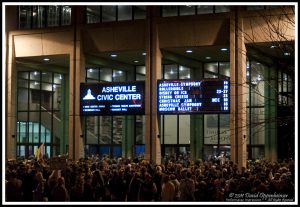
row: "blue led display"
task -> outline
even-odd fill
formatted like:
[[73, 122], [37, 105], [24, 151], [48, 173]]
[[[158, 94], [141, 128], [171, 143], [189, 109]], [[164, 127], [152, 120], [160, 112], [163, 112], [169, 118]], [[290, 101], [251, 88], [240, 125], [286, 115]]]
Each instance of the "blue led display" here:
[[157, 110], [159, 114], [181, 114], [204, 113], [230, 113], [229, 104], [229, 93], [230, 89], [229, 84], [229, 80], [219, 79], [186, 80], [179, 79], [181, 80], [159, 80], [157, 84]]
[[80, 83], [80, 115], [92, 116], [107, 115], [141, 115], [145, 114], [145, 103], [144, 99], [145, 89], [145, 81], [137, 81], [135, 82], [120, 82], [98, 83]]

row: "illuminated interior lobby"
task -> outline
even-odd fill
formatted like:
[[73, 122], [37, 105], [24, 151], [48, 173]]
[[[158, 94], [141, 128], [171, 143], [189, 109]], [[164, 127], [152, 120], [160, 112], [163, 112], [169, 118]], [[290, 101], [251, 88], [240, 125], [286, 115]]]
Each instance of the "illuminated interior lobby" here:
[[[44, 142], [46, 155], [50, 157], [67, 154], [73, 160], [94, 155], [132, 158], [142, 156], [159, 164], [165, 156], [181, 157], [189, 157], [193, 159], [209, 159], [224, 153], [240, 166], [246, 166], [246, 159], [266, 159], [276, 161], [280, 159], [294, 158], [295, 148], [295, 41], [295, 5], [221, 5], [217, 4], [205, 5], [198, 4], [184, 5], [82, 5], [78, 4], [71, 5], [5, 5], [5, 12], [5, 78], [5, 159], [33, 156], [40, 144]], [[158, 80], [200, 80], [209, 78], [229, 80], [230, 86], [230, 109], [228, 113], [204, 113], [168, 114], [158, 113], [157, 84]], [[80, 116], [80, 83], [119, 82], [134, 82], [145, 81], [145, 114], [90, 116]]]

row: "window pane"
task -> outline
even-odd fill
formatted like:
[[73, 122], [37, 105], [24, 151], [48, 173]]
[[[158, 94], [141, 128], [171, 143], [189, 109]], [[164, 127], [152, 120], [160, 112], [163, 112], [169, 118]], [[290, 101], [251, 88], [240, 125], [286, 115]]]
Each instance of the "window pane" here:
[[145, 19], [146, 17], [146, 6], [133, 6], [134, 10], [134, 19]]
[[175, 65], [165, 65], [164, 68], [165, 72], [164, 73], [164, 79], [177, 79], [178, 70], [177, 65], [173, 64]]
[[64, 75], [62, 74], [60, 74], [54, 73], [54, 83], [58, 84], [62, 84], [63, 78], [64, 80]]
[[31, 6], [20, 6], [19, 9], [19, 27], [22, 28], [26, 29], [31, 28]]
[[220, 74], [225, 76], [230, 77], [230, 63], [228, 62], [222, 62], [224, 63], [219, 63], [219, 72]]
[[218, 142], [218, 115], [206, 115], [205, 113], [204, 118], [204, 144], [217, 144]]
[[28, 110], [28, 101], [29, 100], [28, 93], [28, 86], [27, 88], [28, 81], [18, 80], [18, 108], [19, 112], [21, 110]]
[[179, 79], [190, 79], [191, 75], [191, 71], [190, 68], [183, 66], [179, 66]]
[[116, 21], [116, 6], [102, 6], [102, 22], [107, 22]]
[[112, 133], [111, 129], [112, 125], [111, 127], [111, 121], [112, 117], [110, 116], [101, 116], [100, 119], [100, 144], [110, 144], [111, 142], [111, 137]]
[[71, 25], [71, 7], [69, 6], [62, 6], [62, 10], [61, 19], [62, 19], [61, 21], [61, 25]]
[[178, 126], [177, 121], [177, 115], [164, 115], [164, 144], [177, 144], [177, 130]]
[[205, 63], [204, 66], [204, 70], [212, 72], [217, 74], [218, 72], [218, 63]]
[[108, 82], [112, 82], [112, 69], [108, 68], [101, 68], [100, 71], [100, 80], [103, 81]]
[[251, 136], [252, 144], [264, 144], [265, 142], [265, 135], [264, 137], [265, 131], [265, 115], [264, 108], [252, 108], [251, 111]]
[[210, 73], [205, 72], [204, 74], [204, 78], [218, 78], [218, 76], [216, 75], [214, 75]]
[[44, 83], [42, 83], [42, 90], [40, 91], [41, 105], [42, 110], [44, 110], [51, 111], [52, 109], [52, 103], [53, 95], [52, 88], [52, 84]]
[[[40, 138], [39, 131], [39, 127], [38, 125], [33, 128], [35, 122], [36, 123], [38, 124], [41, 121], [42, 124], [50, 124], [51, 126], [51, 117], [50, 120], [46, 120], [49, 122], [45, 122], [45, 118], [44, 120], [43, 114], [41, 118], [42, 120], [40, 120], [40, 116], [39, 112], [30, 112], [29, 115], [29, 122], [30, 120], [29, 127], [29, 142], [32, 142], [33, 139], [33, 142], [38, 143], [39, 141], [39, 136]], [[49, 116], [51, 116], [50, 114]]]
[[[61, 95], [62, 91], [62, 87], [63, 86], [59, 85], [54, 84], [53, 87], [53, 110], [60, 110], [61, 105], [62, 93]], [[59, 116], [58, 118], [60, 118]]]
[[45, 26], [45, 7], [43, 6], [38, 6], [38, 20], [37, 25], [38, 23], [37, 27], [40, 28], [44, 28]]
[[264, 6], [247, 6], [247, 10], [263, 10], [264, 8]]
[[204, 14], [213, 13], [213, 6], [205, 5], [198, 5], [197, 8], [197, 14]]
[[97, 68], [91, 68], [87, 69], [87, 78], [94, 79], [95, 80], [99, 80], [99, 69]]
[[188, 6], [179, 6], [180, 16], [189, 15], [195, 15], [195, 6], [190, 6], [190, 5]]
[[230, 144], [230, 115], [228, 114], [222, 114], [218, 115], [220, 116], [220, 144]]
[[121, 5], [123, 6], [118, 6], [118, 21], [128, 20], [132, 20], [132, 6], [127, 6]]
[[145, 117], [141, 115], [136, 115], [136, 121], [135, 125], [136, 129], [136, 144], [145, 144]]
[[95, 116], [91, 117], [87, 117], [86, 120], [86, 143], [89, 144], [98, 144], [98, 138], [99, 134], [98, 131], [99, 123], [99, 118]]
[[49, 6], [48, 11], [47, 19], [48, 23], [47, 21], [47, 26], [51, 27], [52, 26], [59, 26], [59, 6]]
[[126, 81], [126, 72], [125, 72], [121, 70], [113, 70], [113, 81], [116, 82], [122, 82]]
[[123, 116], [114, 116], [113, 119], [113, 142], [114, 144], [118, 144], [122, 143], [122, 139], [123, 125]]
[[215, 6], [215, 13], [229, 12], [230, 10], [230, 6]]
[[179, 144], [190, 144], [190, 115], [180, 115], [179, 118]]
[[96, 23], [100, 22], [100, 6], [87, 6], [86, 10], [87, 14], [87, 23]]
[[175, 16], [179, 15], [177, 13], [177, 6], [163, 6], [162, 9], [162, 16], [165, 17], [171, 16]]
[[42, 72], [42, 82], [45, 82], [52, 83], [52, 73]]

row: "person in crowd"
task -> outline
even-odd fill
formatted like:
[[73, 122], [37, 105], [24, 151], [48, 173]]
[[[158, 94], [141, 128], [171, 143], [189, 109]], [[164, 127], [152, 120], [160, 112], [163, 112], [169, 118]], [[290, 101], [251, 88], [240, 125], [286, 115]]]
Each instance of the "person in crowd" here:
[[176, 199], [176, 190], [175, 186], [172, 182], [169, 175], [166, 175], [164, 178], [164, 179], [162, 187], [161, 197], [161, 201], [175, 201]]
[[84, 187], [84, 177], [80, 175], [78, 176], [77, 177], [76, 182], [74, 186], [71, 188], [70, 195], [70, 201], [79, 202], [84, 201], [83, 195]]
[[55, 201], [68, 201], [69, 199], [69, 195], [67, 189], [65, 187], [65, 181], [64, 177], [59, 177], [57, 181], [57, 183], [55, 187], [53, 189], [51, 193], [52, 197], [52, 200]]
[[195, 201], [194, 192], [195, 194], [195, 184], [193, 180], [191, 179], [192, 175], [191, 172], [185, 169], [185, 170], [182, 171], [183, 177], [183, 178], [180, 182], [180, 201]]
[[145, 176], [144, 180], [141, 185], [139, 195], [139, 201], [154, 201], [154, 197], [157, 192], [157, 188], [155, 182], [154, 184], [152, 176], [148, 173], [145, 173], [144, 177]]
[[8, 180], [6, 184], [6, 201], [22, 201], [23, 199], [22, 186], [22, 182], [21, 180], [17, 178], [17, 174], [16, 171], [11, 171], [9, 172], [8, 173]]

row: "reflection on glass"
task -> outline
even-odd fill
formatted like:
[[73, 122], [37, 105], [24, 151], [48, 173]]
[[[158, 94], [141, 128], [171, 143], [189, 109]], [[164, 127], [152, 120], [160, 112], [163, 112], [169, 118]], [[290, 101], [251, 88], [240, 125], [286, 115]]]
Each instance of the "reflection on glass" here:
[[116, 21], [116, 6], [102, 6], [102, 22], [107, 22]]
[[62, 6], [61, 22], [61, 25], [71, 25], [71, 7], [69, 6]]
[[88, 25], [90, 23], [96, 23], [100, 22], [100, 6], [87, 6], [86, 9], [86, 15]]
[[59, 26], [59, 6], [49, 6], [48, 9], [47, 22], [47, 26], [51, 27], [52, 26]]
[[118, 21], [129, 20], [133, 19], [132, 18], [132, 6], [122, 5], [120, 6], [118, 6]]
[[191, 72], [190, 68], [183, 66], [179, 66], [179, 79], [190, 79], [191, 77]]
[[111, 142], [112, 131], [111, 127], [112, 129], [111, 121], [112, 117], [110, 116], [101, 116], [100, 119], [100, 144], [110, 144]]
[[230, 63], [228, 62], [221, 62], [223, 63], [219, 63], [219, 72], [220, 74], [225, 76], [230, 77]]
[[218, 142], [218, 115], [209, 115], [205, 114], [204, 117], [204, 144], [217, 144]]
[[118, 144], [122, 143], [122, 139], [123, 117], [121, 116], [114, 116], [113, 119], [113, 142], [114, 144]]
[[164, 79], [177, 79], [178, 71], [177, 65], [173, 64], [175, 65], [164, 65]]
[[136, 144], [145, 144], [145, 120], [144, 116], [140, 115], [136, 115], [136, 121], [135, 125], [136, 129]]
[[162, 6], [162, 15], [163, 17], [176, 16], [178, 15], [177, 10], [177, 6]]
[[180, 16], [189, 15], [195, 15], [195, 6], [179, 6], [179, 8]]
[[197, 8], [197, 14], [204, 14], [213, 13], [213, 6], [205, 5], [198, 5]]
[[108, 82], [112, 82], [112, 69], [108, 68], [101, 68], [100, 71], [100, 80], [103, 81]]
[[113, 81], [116, 82], [122, 82], [126, 80], [126, 72], [125, 72], [121, 70], [113, 70]]
[[134, 19], [145, 19], [146, 17], [146, 6], [133, 6], [134, 12]]

